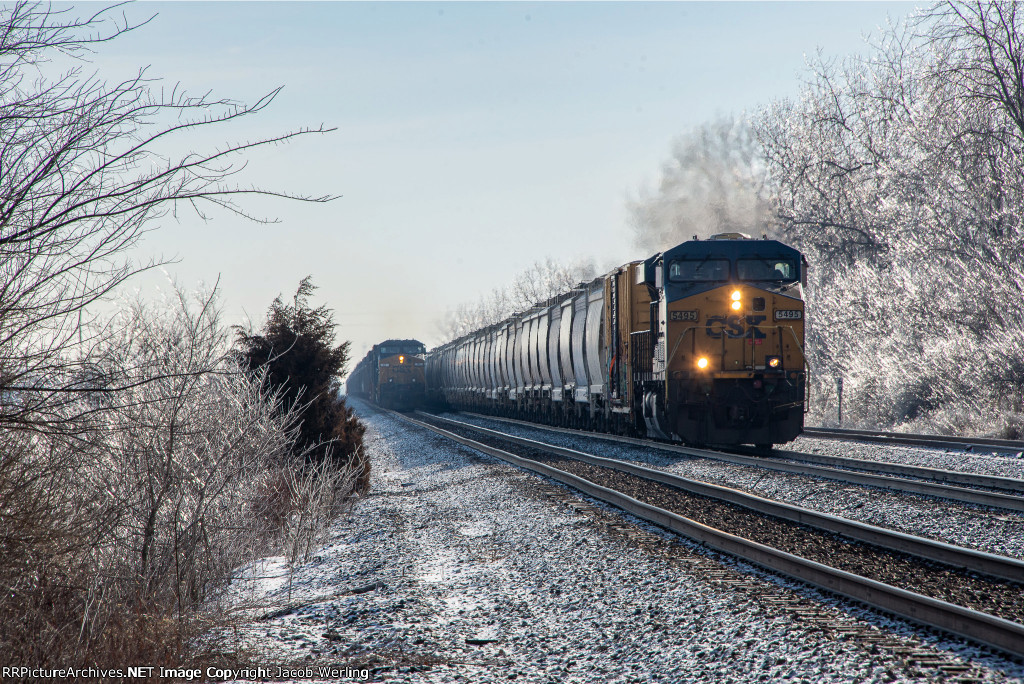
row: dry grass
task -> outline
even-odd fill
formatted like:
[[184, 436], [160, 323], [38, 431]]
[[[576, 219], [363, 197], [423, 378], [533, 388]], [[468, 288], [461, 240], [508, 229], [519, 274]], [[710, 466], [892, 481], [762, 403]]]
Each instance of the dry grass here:
[[305, 557], [321, 542], [331, 521], [352, 502], [367, 482], [368, 467], [360, 453], [341, 466], [335, 458], [313, 464], [292, 455], [297, 416], [283, 410], [277, 397], [266, 392], [261, 381], [239, 371], [225, 351], [225, 333], [208, 301], [196, 311], [182, 299], [179, 309], [155, 312], [138, 306], [93, 361], [98, 376], [131, 387], [130, 391], [84, 396], [74, 415], [88, 417], [57, 433], [25, 430], [0, 433], [0, 651], [5, 665], [38, 668], [121, 668], [131, 665], [194, 667], [230, 664], [240, 658], [227, 640], [234, 617], [211, 600], [231, 581], [235, 568], [264, 555], [285, 553], [293, 562]]
[[[132, 664], [175, 667], [237, 666], [242, 659], [229, 641], [230, 627], [236, 618], [230, 612], [220, 612], [206, 600], [229, 581], [237, 564], [266, 553], [285, 553], [293, 563], [307, 557], [323, 539], [332, 520], [354, 502], [357, 471], [352, 467], [340, 470], [327, 461], [316, 466], [278, 467], [251, 490], [255, 493], [244, 515], [249, 524], [235, 526], [231, 539], [236, 546], [200, 553], [180, 548], [174, 566], [163, 562], [167, 574], [142, 581], [131, 573], [139, 568], [128, 553], [111, 554], [101, 539], [112, 532], [111, 518], [125, 517], [126, 512], [84, 507], [79, 515], [63, 516], [58, 511], [72, 507], [75, 490], [65, 488], [63, 496], [38, 496], [60, 477], [11, 479], [11, 471], [0, 476], [0, 576], [4, 590], [0, 598], [0, 647], [5, 664], [39, 668], [66, 667], [114, 668]], [[175, 591], [182, 576], [203, 577], [202, 590], [192, 593]], [[245, 536], [248, 543], [239, 546], [234, 535]], [[201, 525], [225, 524], [212, 517]]]

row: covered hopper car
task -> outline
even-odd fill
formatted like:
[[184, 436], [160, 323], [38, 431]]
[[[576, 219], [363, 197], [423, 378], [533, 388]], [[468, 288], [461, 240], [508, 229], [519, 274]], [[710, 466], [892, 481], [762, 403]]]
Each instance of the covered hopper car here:
[[347, 393], [368, 399], [383, 407], [399, 410], [409, 410], [422, 407], [425, 399], [425, 346], [417, 340], [388, 340], [374, 346], [353, 370], [346, 381]]
[[793, 440], [803, 429], [807, 372], [804, 346], [806, 261], [798, 251], [778, 241], [726, 232], [705, 240], [692, 240], [642, 261], [632, 262], [514, 316], [436, 348], [427, 355], [426, 373], [428, 400], [459, 408], [542, 422], [702, 444], [754, 444], [763, 448]]

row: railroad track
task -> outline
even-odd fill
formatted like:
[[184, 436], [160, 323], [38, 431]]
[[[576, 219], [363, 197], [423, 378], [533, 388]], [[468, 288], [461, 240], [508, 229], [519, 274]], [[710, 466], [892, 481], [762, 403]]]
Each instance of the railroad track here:
[[746, 450], [742, 453], [695, 448], [671, 443], [555, 427], [525, 421], [468, 413], [475, 417], [521, 425], [534, 429], [569, 434], [696, 457], [790, 473], [813, 476], [845, 483], [877, 487], [889, 490], [935, 497], [959, 502], [1020, 512], [1024, 512], [1024, 480], [1019, 479], [868, 460], [778, 450], [769, 456]]
[[[593, 497], [715, 549], [904, 618], [949, 632], [1024, 659], [1024, 626], [1017, 621], [1024, 612], [1024, 562], [859, 523], [627, 463], [615, 461], [435, 416], [426, 421], [402, 416], [409, 421], [478, 450], [573, 487]], [[894, 584], [919, 589], [911, 592]]]
[[963, 449], [964, 448], [982, 448], [1000, 452], [1024, 454], [1024, 441], [983, 438], [968, 438], [949, 436], [906, 433], [895, 433], [880, 431], [833, 428], [805, 427], [802, 434], [807, 437], [853, 441], [866, 441], [900, 445]]

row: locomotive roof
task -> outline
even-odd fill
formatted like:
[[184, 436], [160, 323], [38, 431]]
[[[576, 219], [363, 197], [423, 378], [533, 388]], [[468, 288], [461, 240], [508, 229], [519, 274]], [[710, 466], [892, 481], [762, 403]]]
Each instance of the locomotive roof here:
[[721, 258], [733, 260], [737, 258], [749, 257], [754, 258], [771, 258], [786, 257], [799, 258], [800, 254], [797, 250], [776, 240], [756, 239], [711, 239], [688, 241], [668, 250], [663, 253], [663, 259], [667, 262], [674, 259], [685, 258]]
[[374, 345], [374, 350], [384, 346], [424, 346], [422, 342], [414, 339], [390, 339]]

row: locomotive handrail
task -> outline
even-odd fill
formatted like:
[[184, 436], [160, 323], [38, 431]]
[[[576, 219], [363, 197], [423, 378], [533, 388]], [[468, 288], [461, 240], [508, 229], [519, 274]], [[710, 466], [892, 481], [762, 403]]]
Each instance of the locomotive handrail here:
[[694, 331], [691, 353], [696, 353], [695, 343], [696, 344], [696, 331], [699, 326], [690, 326], [684, 329], [682, 333], [678, 338], [669, 356], [666, 358], [665, 365], [666, 371], [673, 360], [678, 348], [686, 334], [691, 331]]
[[[809, 411], [812, 374], [807, 354], [805, 352], [796, 332], [792, 326], [781, 326], [780, 324], [779, 328], [786, 327], [794, 338], [794, 342], [801, 353], [803, 361], [803, 369], [806, 377], [804, 385], [805, 389], [805, 396], [803, 402], [803, 413], [806, 415]], [[780, 345], [781, 343], [781, 334], [780, 336]]]

